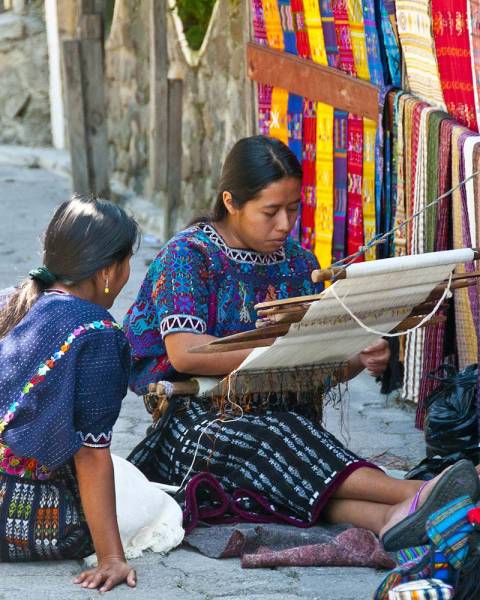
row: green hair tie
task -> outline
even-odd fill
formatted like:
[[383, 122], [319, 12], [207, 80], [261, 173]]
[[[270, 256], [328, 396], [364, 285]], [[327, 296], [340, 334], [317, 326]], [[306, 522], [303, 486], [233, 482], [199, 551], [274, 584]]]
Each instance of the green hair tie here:
[[46, 284], [46, 285], [50, 285], [54, 283], [57, 279], [55, 275], [45, 266], [41, 266], [30, 271], [28, 276], [33, 280], [38, 280]]

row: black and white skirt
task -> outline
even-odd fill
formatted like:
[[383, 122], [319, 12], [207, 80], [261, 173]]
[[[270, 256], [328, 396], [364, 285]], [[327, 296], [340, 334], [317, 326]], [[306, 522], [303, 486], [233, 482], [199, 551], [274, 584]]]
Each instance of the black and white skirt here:
[[283, 522], [305, 527], [314, 524], [331, 496], [352, 472], [361, 467], [377, 468], [347, 449], [318, 423], [305, 415], [291, 411], [269, 411], [259, 414], [245, 414], [241, 417], [215, 415], [200, 402], [187, 398], [177, 398], [171, 408], [169, 417], [134, 449], [129, 458], [150, 480], [182, 486], [179, 500], [183, 501], [186, 530], [191, 530], [199, 521], [220, 522], [242, 521], [259, 522]]

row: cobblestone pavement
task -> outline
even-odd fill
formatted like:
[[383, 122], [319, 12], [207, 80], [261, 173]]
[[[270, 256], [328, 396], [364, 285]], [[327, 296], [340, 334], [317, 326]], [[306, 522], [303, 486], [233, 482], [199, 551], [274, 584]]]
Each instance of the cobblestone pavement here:
[[[181, 547], [166, 557], [148, 553], [132, 562], [138, 570], [139, 584], [135, 591], [122, 587], [107, 594], [112, 599], [150, 600], [155, 599], [174, 600], [243, 599], [254, 600], [308, 598], [322, 600], [369, 600], [382, 575], [370, 569], [344, 568], [284, 568], [273, 570], [242, 570], [238, 560], [213, 560]], [[40, 169], [35, 169], [0, 163], [0, 289], [16, 283], [33, 267], [41, 264], [40, 237], [56, 205], [69, 196], [69, 181], [62, 176]], [[422, 435], [413, 428], [413, 414], [400, 409], [380, 395], [371, 377], [361, 376], [350, 383], [347, 404], [342, 411], [326, 409], [326, 425], [332, 432], [347, 441], [353, 450], [367, 457], [375, 457], [386, 466], [401, 469], [413, 464], [422, 456]], [[74, 598], [89, 600], [99, 597], [100, 593], [80, 589], [69, 583], [80, 568], [80, 563], [66, 561], [57, 563], [0, 565], [0, 600], [59, 600]], [[123, 456], [141, 439], [149, 421], [140, 399], [129, 393], [114, 431], [113, 452]], [[157, 241], [147, 233], [139, 251], [133, 259], [131, 279], [111, 312], [120, 320], [134, 298], [146, 268], [146, 264], [156, 253]]]

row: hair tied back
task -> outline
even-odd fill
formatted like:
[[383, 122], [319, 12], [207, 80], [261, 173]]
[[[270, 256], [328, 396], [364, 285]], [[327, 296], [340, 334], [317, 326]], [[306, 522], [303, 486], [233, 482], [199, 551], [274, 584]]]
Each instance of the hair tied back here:
[[30, 279], [40, 281], [45, 284], [49, 285], [53, 284], [56, 280], [56, 276], [45, 266], [41, 266], [30, 271], [29, 274]]

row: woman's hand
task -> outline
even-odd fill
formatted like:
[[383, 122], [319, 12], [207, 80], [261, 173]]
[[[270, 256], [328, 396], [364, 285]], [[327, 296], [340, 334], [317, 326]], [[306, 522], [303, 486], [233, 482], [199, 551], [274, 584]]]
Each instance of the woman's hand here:
[[388, 343], [385, 339], [380, 339], [362, 351], [358, 356], [361, 364], [363, 368], [367, 369], [372, 376], [378, 376], [382, 375], [386, 368], [390, 357], [390, 349]]
[[82, 588], [97, 589], [101, 592], [106, 592], [125, 581], [129, 587], [136, 587], [136, 571], [122, 558], [104, 558], [97, 567], [81, 573], [74, 581], [75, 584], [80, 584]]

